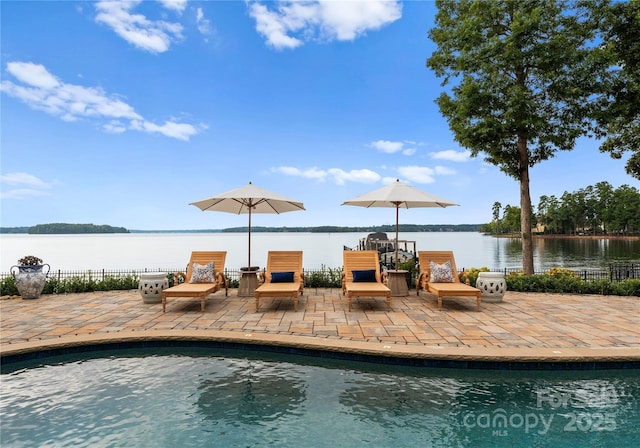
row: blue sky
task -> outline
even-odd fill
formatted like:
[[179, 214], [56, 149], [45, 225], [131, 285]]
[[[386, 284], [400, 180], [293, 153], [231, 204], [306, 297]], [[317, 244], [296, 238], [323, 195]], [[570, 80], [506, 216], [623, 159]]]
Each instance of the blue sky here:
[[[246, 216], [203, 212], [188, 203], [251, 183], [304, 203], [306, 211], [254, 217], [253, 226], [379, 225], [396, 222], [392, 209], [368, 209], [340, 205], [346, 200], [375, 189], [398, 178], [418, 188], [458, 203], [459, 207], [400, 210], [400, 222], [415, 224], [454, 224], [490, 222], [493, 202], [519, 206], [519, 183], [458, 145], [434, 101], [441, 91], [440, 81], [424, 64], [436, 47], [427, 37], [436, 13], [435, 2], [352, 1], [265, 2], [257, 1], [145, 1], [141, 2], [1, 1], [1, 226], [13, 227], [53, 222], [106, 224], [134, 229], [201, 229], [246, 226]], [[639, 186], [624, 170], [624, 160], [618, 162], [597, 151], [598, 141], [582, 139], [572, 152], [563, 152], [531, 169], [531, 196], [535, 206], [541, 195], [561, 195], [602, 181]]]

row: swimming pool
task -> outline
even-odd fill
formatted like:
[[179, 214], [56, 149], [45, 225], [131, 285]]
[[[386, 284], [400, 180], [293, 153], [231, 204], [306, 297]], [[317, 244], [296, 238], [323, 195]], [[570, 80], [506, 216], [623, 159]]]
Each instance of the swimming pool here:
[[492, 446], [573, 447], [640, 446], [640, 380], [637, 369], [549, 372], [415, 368], [227, 349], [159, 347], [152, 349], [135, 349], [77, 355], [47, 358], [45, 364], [38, 360], [3, 366], [0, 435], [3, 447], [60, 446], [127, 447], [363, 447], [479, 447]]

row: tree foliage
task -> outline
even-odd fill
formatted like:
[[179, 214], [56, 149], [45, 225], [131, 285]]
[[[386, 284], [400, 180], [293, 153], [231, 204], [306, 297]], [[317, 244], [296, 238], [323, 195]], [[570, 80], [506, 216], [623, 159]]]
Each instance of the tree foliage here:
[[594, 115], [597, 125], [595, 129], [597, 136], [605, 138], [599, 150], [610, 153], [614, 159], [621, 159], [626, 152], [632, 153], [626, 165], [626, 173], [640, 180], [640, 0], [616, 2], [598, 10], [602, 19], [600, 27], [602, 40], [602, 53], [610, 69], [600, 85], [599, 103]]
[[[353, 227], [343, 226], [327, 226], [305, 227], [252, 227], [252, 233], [266, 232], [271, 233], [296, 232], [325, 233], [345, 233], [368, 232], [395, 232], [395, 224], [391, 225], [378, 225]], [[402, 232], [470, 232], [479, 231], [480, 225], [478, 224], [399, 224], [398, 229]], [[248, 232], [248, 227], [223, 228], [222, 232]]]
[[114, 227], [107, 225], [83, 224], [53, 223], [48, 224], [41, 224], [30, 227], [28, 231], [29, 234], [69, 234], [92, 233], [129, 233], [128, 229], [121, 227]]
[[437, 0], [438, 11], [434, 27], [428, 33], [438, 48], [427, 61], [427, 66], [443, 79], [443, 85], [455, 83], [450, 91], [443, 92], [436, 101], [447, 120], [456, 140], [474, 156], [484, 155], [485, 160], [520, 182], [520, 202], [524, 273], [533, 273], [533, 249], [531, 229], [531, 203], [529, 187], [529, 168], [554, 156], [555, 152], [573, 149], [577, 138], [583, 135], [589, 128], [593, 86], [599, 82], [601, 60], [593, 57], [595, 30], [589, 9], [581, 3], [562, 0], [499, 0], [493, 1], [471, 0]]
[[[588, 235], [628, 235], [640, 233], [640, 191], [634, 187], [623, 185], [615, 189], [607, 182], [600, 182], [594, 186], [589, 186], [573, 192], [564, 192], [560, 198], [544, 195], [540, 197], [534, 218], [543, 228], [544, 234], [567, 235], [583, 234]], [[520, 208], [505, 205], [503, 219], [494, 220], [482, 227], [484, 231], [495, 234], [504, 233], [512, 233], [518, 231], [520, 227], [513, 227], [518, 223], [515, 214], [520, 214]]]

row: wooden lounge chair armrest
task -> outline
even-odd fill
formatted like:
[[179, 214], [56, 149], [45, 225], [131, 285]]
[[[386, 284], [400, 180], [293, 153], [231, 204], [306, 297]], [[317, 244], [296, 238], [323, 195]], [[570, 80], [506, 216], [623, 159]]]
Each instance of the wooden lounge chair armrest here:
[[300, 272], [300, 277], [301, 283], [304, 287], [305, 285], [305, 277], [304, 272]]
[[[466, 270], [459, 274], [459, 278], [461, 282], [465, 284], [470, 286], [470, 272]], [[458, 275], [456, 274], [454, 273], [454, 275]]]
[[420, 273], [416, 282], [416, 290], [418, 295], [419, 295], [419, 291], [422, 287], [423, 290], [427, 290], [427, 286], [429, 279], [430, 276], [428, 272], [420, 272]]
[[182, 272], [175, 272], [174, 274], [173, 272], [174, 282], [175, 284], [184, 283], [186, 280], [186, 273]]
[[389, 284], [388, 283], [388, 277], [387, 272], [383, 271], [382, 271], [380, 275], [381, 275], [381, 282], [385, 285]]

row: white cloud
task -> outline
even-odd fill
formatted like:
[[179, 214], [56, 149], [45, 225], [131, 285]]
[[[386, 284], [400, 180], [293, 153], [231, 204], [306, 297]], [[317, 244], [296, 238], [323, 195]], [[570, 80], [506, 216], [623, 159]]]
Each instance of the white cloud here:
[[398, 172], [400, 176], [410, 181], [417, 183], [423, 184], [427, 184], [434, 183], [435, 179], [436, 171], [432, 168], [421, 166], [404, 166], [398, 168]]
[[467, 162], [470, 158], [470, 151], [466, 151], [444, 150], [446, 151], [435, 152], [430, 154], [431, 157], [435, 159], [446, 160], [457, 162]]
[[[136, 8], [140, 2], [139, 0], [125, 1], [101, 0], [96, 3], [95, 7], [98, 12], [95, 19], [99, 23], [105, 24], [121, 37], [131, 44], [143, 50], [155, 53], [161, 53], [167, 51], [173, 41], [182, 39], [182, 25], [178, 23], [172, 23], [161, 20], [150, 20], [141, 14], [135, 14], [131, 11]], [[169, 0], [163, 0], [162, 4], [167, 8], [180, 12], [186, 7], [186, 0], [173, 1]]]
[[21, 172], [15, 173], [9, 173], [4, 175], [0, 175], [0, 182], [9, 185], [24, 185], [32, 187], [41, 188], [50, 188], [51, 184], [47, 183], [43, 181], [37, 177], [27, 173]]
[[338, 168], [333, 168], [328, 170], [329, 174], [333, 176], [334, 180], [337, 185], [343, 185], [347, 182], [370, 183], [378, 182], [382, 177], [378, 174], [368, 169], [352, 170], [348, 171], [348, 172]]
[[415, 154], [417, 148], [413, 147], [406, 147], [405, 145], [409, 144], [415, 147], [415, 142], [403, 141], [405, 142], [395, 141], [380, 140], [372, 142], [368, 145], [382, 152], [389, 154], [393, 154], [399, 152], [404, 155], [409, 156]]
[[250, 8], [250, 14], [256, 21], [256, 30], [267, 38], [267, 43], [277, 49], [288, 48], [295, 48], [303, 44], [301, 40], [288, 36], [287, 33], [288, 29], [291, 25], [287, 24], [285, 18], [269, 11], [265, 6], [258, 3], [253, 3]]
[[323, 0], [301, 1], [280, 1], [273, 3], [276, 10], [271, 10], [266, 6], [258, 2], [252, 3], [249, 9], [250, 16], [256, 20], [256, 30], [266, 38], [268, 44], [276, 49], [295, 48], [310, 40], [338, 41], [351, 41], [371, 30], [377, 30], [401, 18], [402, 7], [400, 2], [387, 0], [349, 0], [343, 1]]
[[105, 131], [111, 133], [115, 134], [119, 134], [124, 132], [128, 129], [119, 121], [117, 120], [113, 120], [108, 123], [107, 123], [102, 126]]
[[457, 174], [457, 171], [443, 166], [436, 166], [435, 169], [436, 174], [441, 175], [452, 175]]
[[159, 0], [160, 3], [167, 9], [175, 10], [177, 12], [182, 13], [186, 8], [188, 0]]
[[37, 197], [47, 196], [51, 193], [45, 191], [32, 189], [11, 189], [7, 191], [3, 190], [0, 194], [0, 198], [5, 199], [16, 199], [20, 200], [23, 199], [27, 199]]
[[23, 199], [48, 195], [48, 191], [53, 184], [45, 182], [37, 177], [27, 173], [21, 172], [14, 173], [9, 173], [4, 175], [0, 175], [0, 183], [10, 186], [7, 188], [1, 188], [0, 197], [4, 199]]
[[328, 174], [327, 171], [319, 169], [315, 167], [310, 168], [302, 170], [298, 168], [287, 166], [282, 166], [280, 167], [272, 168], [272, 171], [291, 176], [298, 177], [302, 177], [317, 180], [321, 182], [325, 180]]
[[7, 71], [22, 82], [43, 89], [52, 89], [58, 87], [60, 84], [59, 80], [57, 79], [46, 70], [45, 66], [25, 63], [15, 63], [7, 63]]
[[325, 181], [327, 177], [331, 177], [337, 185], [343, 185], [347, 182], [368, 183], [378, 182], [381, 178], [379, 174], [367, 169], [345, 171], [338, 168], [331, 168], [327, 170], [323, 170], [316, 167], [305, 169], [301, 169], [294, 167], [286, 166], [276, 167], [271, 169], [272, 172], [277, 172], [288, 176], [301, 177], [317, 180], [321, 182]]
[[65, 83], [47, 71], [44, 66], [28, 62], [8, 62], [7, 67], [7, 72], [15, 77], [19, 84], [4, 79], [0, 85], [0, 90], [11, 96], [19, 99], [34, 109], [41, 110], [52, 115], [58, 116], [65, 121], [74, 121], [84, 118], [90, 118], [107, 121], [101, 125], [107, 132], [122, 132], [126, 129], [138, 130], [150, 133], [158, 133], [169, 137], [185, 140], [198, 133], [199, 129], [190, 124], [178, 122], [172, 119], [161, 125], [156, 124], [145, 119], [135, 112], [134, 108], [114, 95], [108, 95], [100, 88], [83, 86]]
[[201, 34], [210, 34], [211, 32], [211, 28], [210, 21], [204, 17], [204, 14], [202, 8], [198, 7], [196, 13], [196, 20], [198, 29]]
[[404, 155], [409, 156], [415, 154], [416, 150], [416, 148], [407, 148], [402, 151], [403, 156]]
[[382, 140], [371, 142], [370, 146], [382, 152], [392, 154], [402, 150], [403, 146], [402, 142]]
[[188, 141], [190, 137], [198, 133], [198, 130], [193, 125], [185, 123], [180, 123], [173, 121], [166, 121], [164, 124], [160, 125], [147, 121], [133, 121], [131, 125], [132, 129], [141, 130], [150, 133], [159, 133], [164, 135], [170, 137], [186, 141]]
[[442, 166], [437, 166], [434, 168], [423, 166], [403, 166], [398, 168], [399, 175], [404, 178], [415, 183], [426, 184], [435, 183], [435, 176], [446, 175], [451, 175], [456, 174], [456, 171]]

